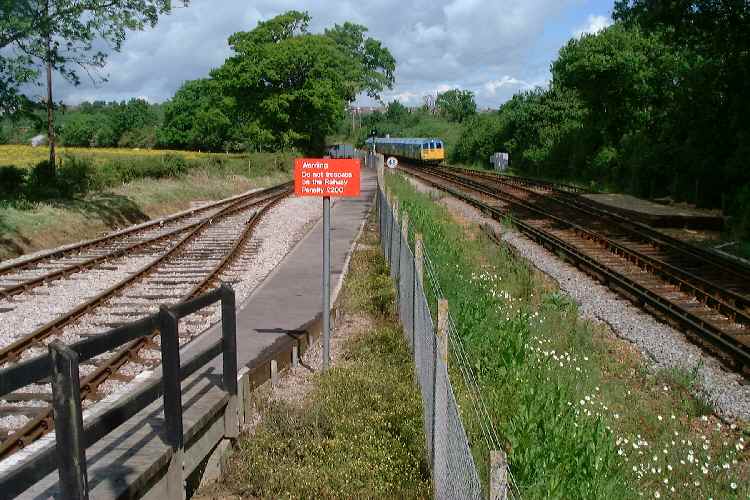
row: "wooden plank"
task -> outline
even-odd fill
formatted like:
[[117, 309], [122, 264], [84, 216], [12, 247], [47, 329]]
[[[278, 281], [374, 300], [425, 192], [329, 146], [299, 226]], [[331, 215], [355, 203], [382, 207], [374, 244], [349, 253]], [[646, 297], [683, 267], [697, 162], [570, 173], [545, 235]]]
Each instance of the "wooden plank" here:
[[3, 405], [5, 406], [0, 406], [0, 416], [15, 415], [21, 415], [29, 417], [34, 417], [41, 413], [45, 412], [48, 408], [45, 406], [7, 406]]
[[[147, 488], [157, 483], [167, 467], [172, 453], [166, 440], [162, 401], [157, 400], [94, 444], [86, 452], [88, 464], [90, 498], [104, 499], [129, 498], [141, 496]], [[187, 466], [193, 463], [201, 452], [214, 447], [223, 436], [223, 409], [229, 397], [218, 386], [215, 376], [200, 372], [183, 380], [183, 422], [187, 447], [185, 458]], [[54, 496], [57, 491], [56, 471], [26, 491], [21, 496]], [[193, 470], [186, 467], [186, 472]]]

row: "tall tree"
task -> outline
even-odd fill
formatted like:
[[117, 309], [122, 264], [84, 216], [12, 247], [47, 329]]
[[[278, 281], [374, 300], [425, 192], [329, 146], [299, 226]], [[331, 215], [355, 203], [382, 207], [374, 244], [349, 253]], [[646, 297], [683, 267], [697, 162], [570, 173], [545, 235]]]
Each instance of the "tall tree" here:
[[438, 94], [436, 101], [436, 106], [441, 114], [445, 116], [448, 120], [461, 123], [466, 119], [476, 113], [476, 105], [473, 92], [466, 90], [454, 89]]
[[218, 83], [211, 79], [200, 79], [186, 82], [166, 105], [164, 123], [159, 132], [159, 141], [161, 145], [177, 149], [220, 151], [231, 141], [234, 135], [241, 136], [239, 133], [233, 134], [232, 122], [229, 117], [233, 111], [233, 99], [224, 96]]
[[330, 30], [322, 35], [309, 32], [310, 15], [302, 12], [290, 11], [260, 24], [253, 31], [234, 33], [228, 41], [235, 54], [211, 74], [226, 95], [234, 99], [236, 120], [243, 125], [245, 135], [257, 149], [264, 146], [283, 147], [299, 147], [309, 152], [321, 152], [324, 148], [326, 135], [331, 132], [344, 115], [346, 106], [362, 91], [374, 95], [392, 84], [393, 57], [376, 41], [364, 40], [364, 28], [350, 24]]
[[114, 51], [119, 51], [129, 30], [140, 30], [156, 24], [159, 16], [171, 10], [171, 0], [0, 0], [0, 48], [6, 48], [0, 60], [0, 105], [6, 109], [17, 106], [21, 85], [39, 78], [42, 69], [44, 70], [47, 90], [45, 99], [48, 113], [48, 132], [50, 147], [50, 168], [54, 170], [55, 158], [54, 110], [52, 86], [52, 76], [55, 71], [66, 80], [76, 85], [80, 83], [79, 71], [83, 69], [93, 78], [101, 80], [106, 78], [93, 75], [90, 70], [104, 67], [108, 54], [94, 48], [95, 41], [106, 42]]
[[629, 27], [637, 26], [646, 33], [658, 35], [674, 50], [680, 50], [682, 60], [673, 104], [665, 123], [663, 142], [669, 146], [672, 162], [690, 165], [690, 170], [675, 181], [675, 190], [700, 203], [717, 205], [723, 202], [728, 205], [738, 187], [748, 183], [747, 158], [750, 152], [750, 98], [750, 20], [750, 3], [746, 0], [618, 0], [615, 5], [613, 18]]
[[351, 93], [347, 98], [351, 103], [359, 92], [365, 91], [369, 97], [381, 101], [380, 94], [386, 88], [391, 88], [394, 82], [395, 60], [388, 49], [384, 47], [380, 41], [365, 36], [367, 28], [361, 25], [346, 22], [342, 25], [336, 25], [332, 28], [325, 30], [325, 34], [334, 40], [339, 47], [348, 55], [355, 64], [351, 65], [348, 76]]

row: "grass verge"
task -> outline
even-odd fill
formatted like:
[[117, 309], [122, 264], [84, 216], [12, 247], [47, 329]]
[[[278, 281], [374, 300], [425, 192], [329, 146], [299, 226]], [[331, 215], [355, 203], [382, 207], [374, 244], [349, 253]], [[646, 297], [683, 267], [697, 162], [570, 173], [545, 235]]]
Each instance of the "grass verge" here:
[[353, 254], [350, 270], [342, 294], [343, 325], [350, 318], [357, 318], [358, 330], [349, 332], [343, 343], [343, 350], [328, 373], [314, 375], [310, 391], [301, 403], [261, 397], [258, 403], [262, 419], [254, 432], [241, 437], [237, 449], [229, 459], [221, 487], [223, 492], [244, 497], [283, 498], [428, 498], [432, 491], [426, 467], [421, 402], [414, 378], [411, 357], [401, 329], [392, 315], [394, 292], [384, 260], [378, 250], [373, 224], [360, 241], [367, 246]]
[[[713, 416], [705, 404], [691, 396], [695, 378], [688, 373], [652, 371], [630, 345], [614, 337], [607, 329], [580, 318], [576, 304], [521, 259], [490, 241], [476, 225], [453, 217], [447, 208], [421, 193], [400, 176], [388, 176], [388, 185], [410, 217], [411, 228], [422, 233], [460, 335], [468, 353], [492, 419], [509, 454], [510, 468], [524, 498], [748, 498], [747, 423], [724, 424]], [[483, 448], [475, 415], [468, 412], [463, 415], [485, 483], [488, 451]], [[462, 407], [470, 408], [459, 377], [452, 378]]]
[[291, 180], [291, 164], [284, 155], [258, 154], [250, 158], [228, 160], [221, 165], [196, 163], [183, 175], [158, 179], [146, 177], [119, 184], [104, 190], [66, 199], [51, 199], [43, 201], [13, 200], [0, 200], [0, 260], [97, 236], [110, 231], [189, 208], [193, 201], [216, 200], [237, 194], [253, 188], [260, 188]]

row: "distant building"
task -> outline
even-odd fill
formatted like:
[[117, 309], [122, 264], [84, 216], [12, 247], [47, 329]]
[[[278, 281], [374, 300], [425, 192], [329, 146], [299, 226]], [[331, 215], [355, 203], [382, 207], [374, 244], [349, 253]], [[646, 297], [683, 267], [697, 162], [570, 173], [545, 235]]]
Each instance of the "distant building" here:
[[47, 136], [43, 134], [38, 135], [31, 138], [30, 142], [33, 147], [37, 147], [47, 145], [48, 140]]
[[386, 108], [382, 107], [364, 106], [360, 106], [358, 107], [351, 107], [350, 112], [360, 115], [364, 115], [371, 114], [375, 112], [384, 112]]

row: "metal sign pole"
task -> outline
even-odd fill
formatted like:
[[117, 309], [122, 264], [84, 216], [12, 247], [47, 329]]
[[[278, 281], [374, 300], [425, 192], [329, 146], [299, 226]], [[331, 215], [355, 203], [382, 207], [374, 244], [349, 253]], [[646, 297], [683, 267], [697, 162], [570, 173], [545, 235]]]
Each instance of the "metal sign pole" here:
[[326, 195], [323, 199], [323, 228], [324, 232], [323, 265], [323, 274], [322, 278], [323, 294], [323, 320], [322, 324], [323, 348], [323, 371], [327, 370], [330, 365], [330, 197]]

